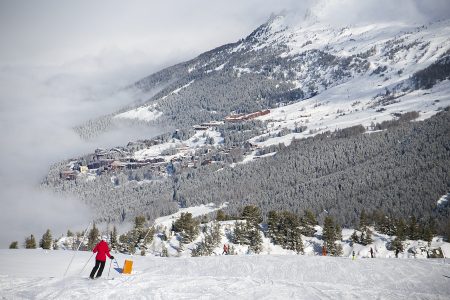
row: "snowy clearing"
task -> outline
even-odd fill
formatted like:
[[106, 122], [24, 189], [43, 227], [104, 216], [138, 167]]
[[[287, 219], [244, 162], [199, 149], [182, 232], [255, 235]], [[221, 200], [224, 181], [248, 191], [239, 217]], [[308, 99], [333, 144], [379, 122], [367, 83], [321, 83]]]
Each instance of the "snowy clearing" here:
[[348, 258], [267, 255], [225, 256], [189, 258], [131, 257], [115, 253], [117, 261], [123, 265], [124, 259], [133, 259], [133, 275], [120, 275], [112, 266], [110, 276], [113, 280], [106, 280], [110, 261], [107, 262], [102, 278], [94, 281], [86, 279], [93, 265], [91, 260], [80, 276], [80, 271], [90, 256], [90, 252], [78, 252], [67, 275], [64, 279], [63, 274], [72, 256], [72, 251], [15, 250], [0, 250], [0, 292], [3, 299], [195, 299], [285, 299], [450, 299], [450, 265], [442, 260], [380, 259], [358, 259], [353, 261]]

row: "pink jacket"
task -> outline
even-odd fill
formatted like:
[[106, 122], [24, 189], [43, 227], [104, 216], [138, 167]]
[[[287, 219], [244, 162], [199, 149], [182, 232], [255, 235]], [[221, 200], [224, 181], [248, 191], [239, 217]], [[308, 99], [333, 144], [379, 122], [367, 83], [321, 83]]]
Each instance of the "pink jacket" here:
[[104, 241], [102, 240], [94, 247], [93, 252], [96, 253], [97, 253], [96, 258], [96, 260], [102, 261], [106, 261], [106, 257], [107, 255], [110, 259], [111, 257], [111, 256], [109, 252], [109, 248], [108, 244]]

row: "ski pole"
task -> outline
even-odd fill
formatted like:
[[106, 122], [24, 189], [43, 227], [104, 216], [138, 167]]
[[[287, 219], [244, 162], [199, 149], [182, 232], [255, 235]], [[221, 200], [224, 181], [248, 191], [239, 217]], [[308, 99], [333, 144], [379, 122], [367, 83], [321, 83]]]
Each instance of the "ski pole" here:
[[83, 243], [87, 232], [90, 227], [91, 223], [89, 223], [88, 227], [87, 227], [83, 236], [83, 238], [79, 245], [78, 246], [77, 250], [74, 253], [67, 267], [63, 276], [64, 277], [65, 277], [71, 265], [73, 260], [81, 245]]
[[93, 252], [92, 254], [88, 260], [85, 264], [80, 272], [80, 275], [82, 273], [87, 265], [93, 256], [94, 254]]
[[116, 259], [114, 257], [114, 260], [117, 266], [117, 267], [119, 271], [120, 267]]
[[107, 279], [109, 279], [110, 271], [112, 263], [112, 260], [110, 260], [110, 266], [109, 267]]

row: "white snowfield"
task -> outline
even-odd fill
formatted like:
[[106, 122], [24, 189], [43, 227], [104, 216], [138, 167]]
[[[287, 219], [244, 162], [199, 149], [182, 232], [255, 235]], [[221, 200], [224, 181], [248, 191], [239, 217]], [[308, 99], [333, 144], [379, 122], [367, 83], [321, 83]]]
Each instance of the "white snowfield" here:
[[88, 251], [77, 253], [66, 278], [63, 275], [72, 256], [73, 251], [22, 250], [0, 250], [0, 299], [7, 299], [254, 299], [450, 299], [450, 264], [440, 259], [357, 259], [314, 256], [290, 255], [262, 255], [166, 258], [114, 255], [121, 266], [125, 259], [133, 259], [133, 271], [131, 275], [120, 275], [112, 266], [110, 276], [113, 280], [106, 280], [110, 261], [108, 260], [101, 279], [91, 280], [87, 278], [93, 264], [92, 259], [80, 275], [81, 270], [91, 255]]

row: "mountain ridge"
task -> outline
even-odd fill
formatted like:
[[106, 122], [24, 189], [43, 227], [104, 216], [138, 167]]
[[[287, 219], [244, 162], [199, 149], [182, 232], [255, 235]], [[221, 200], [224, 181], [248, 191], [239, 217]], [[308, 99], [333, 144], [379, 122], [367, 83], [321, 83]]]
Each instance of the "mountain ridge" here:
[[[340, 224], [354, 224], [358, 212], [367, 205], [377, 209], [385, 196], [393, 213], [404, 215], [414, 213], [414, 205], [426, 206], [422, 215], [439, 215], [442, 227], [446, 215], [434, 211], [435, 201], [449, 190], [445, 167], [436, 169], [432, 165], [434, 157], [439, 157], [445, 166], [449, 156], [442, 140], [449, 126], [445, 107], [450, 106], [449, 59], [450, 54], [449, 19], [422, 26], [398, 24], [393, 27], [386, 23], [333, 28], [314, 21], [303, 27], [284, 27], [285, 17], [275, 16], [243, 39], [208, 51], [189, 61], [164, 69], [137, 82], [135, 86], [147, 92], [159, 87], [160, 91], [135, 108], [109, 116], [108, 124], [119, 121], [144, 122], [152, 126], [169, 126], [168, 132], [160, 136], [138, 141], [131, 141], [119, 155], [116, 150], [77, 158], [75, 163], [62, 162], [50, 170], [46, 184], [59, 191], [81, 192], [82, 199], [105, 213], [103, 218], [122, 221], [144, 211], [150, 219], [176, 210], [178, 205], [183, 207], [208, 202], [222, 202], [224, 197], [232, 198], [230, 210], [238, 210], [237, 205], [260, 201], [266, 204], [265, 210], [276, 204], [298, 211], [308, 208], [318, 212], [324, 208], [337, 214]], [[329, 196], [339, 190], [337, 181], [322, 180], [329, 188], [320, 189], [325, 195], [313, 191], [314, 183], [308, 181], [314, 174], [303, 178], [301, 166], [296, 167], [289, 178], [275, 162], [286, 150], [288, 158], [298, 159], [298, 140], [311, 138], [316, 147], [326, 152], [330, 145], [345, 136], [328, 162], [323, 162], [316, 151], [308, 151], [312, 156], [306, 166], [309, 171], [319, 167], [333, 168], [341, 163], [337, 158], [348, 156], [353, 150], [349, 146], [354, 136], [367, 131], [371, 137], [358, 138], [361, 143], [377, 144], [387, 150], [382, 162], [368, 156], [352, 167], [325, 174], [331, 178], [346, 178], [355, 183], [357, 178], [369, 174], [368, 160], [372, 159], [379, 172], [393, 172], [401, 190], [412, 184], [417, 187], [422, 179], [425, 192], [434, 196], [421, 203], [417, 194], [399, 192], [391, 185], [392, 196], [379, 191], [387, 184], [375, 178], [367, 184], [374, 190], [361, 187], [361, 195], [346, 195], [346, 208], [353, 206], [354, 211], [339, 212], [337, 198]], [[392, 125], [396, 127], [420, 128], [427, 133], [417, 138], [411, 159], [420, 163], [420, 147], [427, 138], [435, 146], [423, 159], [430, 163], [418, 172], [402, 156], [401, 151], [388, 151], [393, 139], [402, 140], [403, 130], [394, 128], [377, 135], [377, 128], [384, 130]], [[233, 123], [223, 121], [232, 113], [245, 113], [256, 117], [245, 122]], [[396, 169], [383, 163], [387, 161], [398, 162], [408, 178], [401, 179]], [[410, 124], [399, 122], [403, 115], [412, 113], [421, 122]], [[263, 185], [251, 173], [256, 170], [273, 178]], [[88, 176], [74, 172], [76, 166], [91, 166]], [[438, 136], [432, 134], [436, 121], [444, 127]], [[283, 180], [293, 183], [293, 188], [280, 189]], [[71, 172], [65, 181], [61, 175], [68, 164]], [[248, 189], [241, 184], [252, 180], [256, 183]], [[234, 181], [238, 190], [230, 190], [228, 184]], [[110, 197], [110, 208], [106, 199], [98, 200], [104, 195]], [[247, 161], [264, 161], [247, 166]], [[212, 192], [206, 183], [218, 188]], [[364, 199], [363, 193], [377, 199]], [[116, 174], [117, 168], [129, 168]], [[409, 204], [406, 195], [414, 199]], [[248, 190], [254, 191], [250, 198]], [[252, 113], [266, 111], [270, 113]]]

